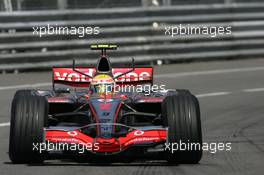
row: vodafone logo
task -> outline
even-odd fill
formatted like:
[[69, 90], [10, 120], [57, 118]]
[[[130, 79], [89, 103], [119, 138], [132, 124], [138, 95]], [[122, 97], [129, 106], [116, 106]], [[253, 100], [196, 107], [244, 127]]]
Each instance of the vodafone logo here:
[[75, 131], [70, 131], [66, 133], [69, 135], [72, 136], [77, 136], [79, 134]]
[[[84, 75], [82, 75], [78, 73], [68, 73], [66, 72], [62, 73], [58, 72], [54, 72], [54, 74], [57, 80], [63, 81], [76, 82], [90, 82], [91, 80], [92, 79], [88, 78]], [[88, 75], [92, 76], [91, 73], [85, 73]]]
[[[118, 78], [117, 81], [117, 82], [119, 81], [123, 82], [124, 81], [134, 81], [145, 80], [145, 79], [150, 77], [150, 74], [147, 72], [142, 72], [139, 74], [135, 72], [130, 72], [132, 73], [129, 73]], [[117, 72], [113, 75], [116, 76], [120, 75], [123, 73], [121, 72]]]
[[[66, 68], [55, 68], [53, 69], [54, 73], [54, 80], [64, 81], [73, 82], [90, 82], [92, 81], [91, 78], [87, 77], [86, 76], [73, 71], [72, 69]], [[150, 80], [152, 75], [152, 69], [146, 68], [135, 68], [135, 71], [131, 72], [116, 79], [117, 82], [122, 82], [127, 81], [125, 82], [133, 81]], [[116, 76], [117, 76], [126, 72], [131, 69], [124, 68], [120, 68], [120, 69], [115, 68], [114, 70], [113, 68], [113, 75]], [[96, 70], [92, 68], [87, 68], [85, 69], [79, 69], [79, 71], [81, 71], [86, 74], [90, 76], [93, 76]]]
[[143, 131], [138, 130], [134, 132], [135, 137], [136, 136], [139, 136], [144, 134], [144, 131]]

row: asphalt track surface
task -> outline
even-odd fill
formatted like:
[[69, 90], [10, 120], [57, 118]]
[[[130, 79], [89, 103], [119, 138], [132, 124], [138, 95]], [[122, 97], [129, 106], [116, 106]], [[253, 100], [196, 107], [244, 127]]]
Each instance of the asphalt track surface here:
[[91, 164], [79, 164], [74, 162], [46, 161], [44, 165], [12, 165], [7, 154], [8, 148], [9, 133], [10, 103], [15, 91], [21, 88], [38, 87], [42, 89], [49, 89], [50, 73], [38, 73], [12, 74], [0, 75], [0, 104], [1, 108], [0, 119], [0, 174], [4, 175], [8, 174], [31, 175], [45, 174], [64, 175], [70, 174], [85, 175], [93, 174], [98, 175], [142, 175], [148, 174], [155, 175], [186, 174], [191, 175], [196, 174], [209, 175], [226, 174], [233, 174], [242, 175], [246, 174], [255, 175], [262, 175], [264, 171], [264, 60], [258, 59], [253, 59], [249, 60], [217, 62], [182, 64], [157, 67], [155, 71], [156, 78], [156, 82], [166, 84], [168, 88], [186, 88], [190, 90], [199, 97], [202, 116], [203, 141], [208, 143], [217, 142], [232, 142], [232, 147], [231, 151], [219, 151], [214, 154], [204, 150], [203, 158], [198, 165], [170, 165], [163, 162], [140, 162], [125, 164], [97, 165]]

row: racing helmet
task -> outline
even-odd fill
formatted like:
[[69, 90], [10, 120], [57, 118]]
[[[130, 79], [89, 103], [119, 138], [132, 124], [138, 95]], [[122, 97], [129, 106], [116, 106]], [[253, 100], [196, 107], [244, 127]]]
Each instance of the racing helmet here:
[[113, 78], [107, 74], [98, 74], [100, 75], [96, 75], [92, 80], [91, 83], [91, 87], [93, 90], [93, 92], [101, 95], [104, 94], [110, 94], [114, 93], [115, 82]]

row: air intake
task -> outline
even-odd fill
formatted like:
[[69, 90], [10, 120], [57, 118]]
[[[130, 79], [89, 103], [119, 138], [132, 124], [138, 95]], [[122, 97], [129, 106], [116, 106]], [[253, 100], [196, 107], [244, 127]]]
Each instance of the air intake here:
[[101, 57], [97, 65], [97, 72], [110, 72], [111, 70], [111, 68], [109, 60], [105, 57]]

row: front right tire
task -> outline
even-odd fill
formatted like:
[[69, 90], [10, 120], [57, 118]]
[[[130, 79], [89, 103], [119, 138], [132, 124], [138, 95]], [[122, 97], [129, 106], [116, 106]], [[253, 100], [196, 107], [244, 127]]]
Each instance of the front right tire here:
[[[165, 126], [168, 126], [168, 134], [167, 138], [171, 148], [173, 143], [175, 149], [177, 145], [178, 146], [177, 150], [171, 151], [173, 150], [167, 150], [168, 161], [175, 163], [181, 163], [194, 164], [198, 163], [201, 159], [202, 155], [202, 135], [201, 128], [200, 111], [198, 99], [187, 90], [177, 90], [177, 93], [168, 96], [163, 100], [162, 107], [162, 114]], [[186, 149], [180, 150], [180, 144], [186, 144]], [[196, 146], [190, 148], [192, 149], [187, 149], [187, 144], [195, 144]], [[199, 143], [199, 147], [197, 146]], [[184, 148], [184, 146], [181, 147]]]

